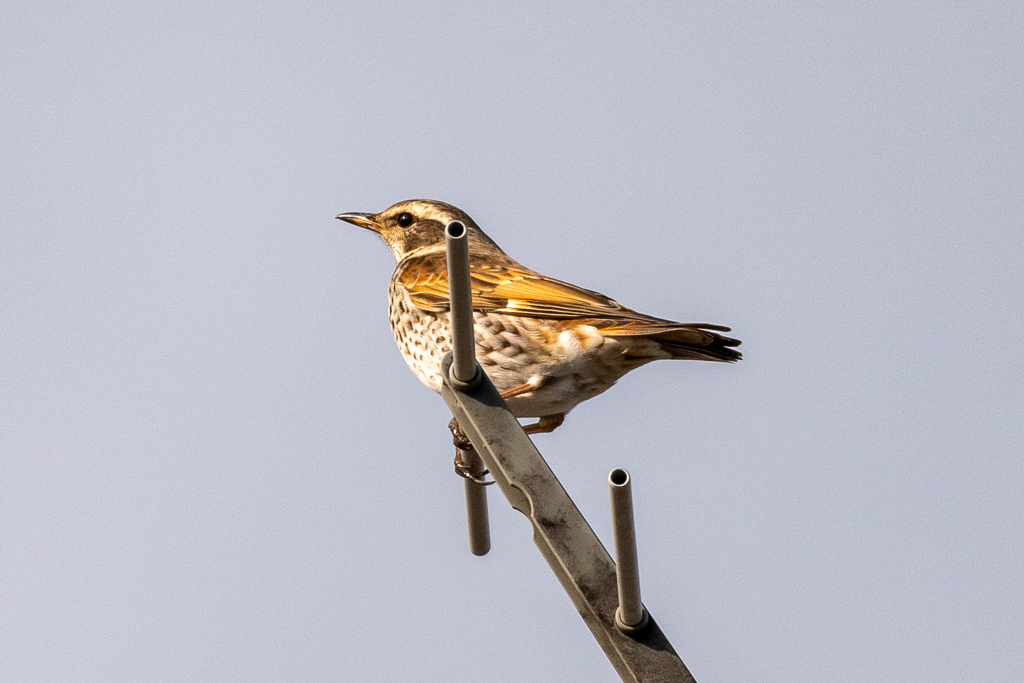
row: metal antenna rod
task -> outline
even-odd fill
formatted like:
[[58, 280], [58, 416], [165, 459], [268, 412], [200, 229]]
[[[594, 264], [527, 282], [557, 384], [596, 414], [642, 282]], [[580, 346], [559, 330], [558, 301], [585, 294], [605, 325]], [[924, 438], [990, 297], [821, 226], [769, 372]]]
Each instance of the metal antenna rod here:
[[626, 470], [618, 468], [611, 471], [609, 478], [613, 535], [616, 554], [616, 570], [619, 605], [615, 613], [615, 625], [626, 634], [641, 630], [647, 625], [648, 615], [641, 601], [637, 550], [630, 477]]
[[629, 632], [615, 626], [618, 605], [616, 567], [612, 559], [511, 412], [486, 374], [480, 371], [478, 384], [472, 389], [462, 389], [451, 379], [452, 354], [447, 354], [442, 362], [442, 396], [511, 505], [529, 518], [533, 528], [534, 541], [597, 641], [622, 679], [630, 683], [692, 683], [693, 678], [652, 616]]
[[[531, 519], [535, 542], [622, 680], [632, 683], [693, 682], [692, 676], [654, 620], [647, 613], [635, 626], [617, 625], [616, 568], [610, 556], [509, 409], [503, 398], [476, 362], [467, 230], [463, 223], [454, 220], [446, 226], [446, 237], [453, 352], [442, 359], [442, 394], [462, 430], [473, 444], [473, 451], [460, 450], [460, 455], [474, 454], [481, 458], [510, 504]], [[486, 532], [486, 511], [482, 515], [467, 495], [472, 552], [482, 554], [488, 550], [473, 549], [474, 525], [481, 525]], [[639, 605], [639, 588], [635, 589], [635, 602]], [[482, 486], [471, 484], [474, 489], [483, 490]]]
[[[485, 555], [490, 551], [491, 545], [487, 499], [487, 487], [469, 479], [464, 479], [464, 486], [466, 507], [469, 548], [472, 554], [479, 556]], [[484, 463], [474, 448], [466, 450], [459, 449], [460, 462], [476, 477], [482, 478], [486, 471]]]
[[[479, 382], [482, 372], [476, 360], [472, 308], [472, 297], [469, 262], [468, 231], [461, 221], [452, 221], [445, 228], [453, 358], [449, 379], [455, 384], [469, 389]], [[464, 485], [465, 490], [468, 536], [470, 550], [474, 555], [481, 556], [487, 554], [491, 547], [486, 487], [466, 478]], [[466, 449], [458, 449], [457, 456], [461, 464], [473, 475], [482, 476], [486, 467], [474, 448]]]
[[469, 262], [468, 232], [465, 225], [459, 221], [452, 221], [445, 228], [453, 356], [452, 375], [457, 382], [472, 383], [478, 371], [478, 365], [475, 358], [475, 347], [472, 308], [472, 297]]

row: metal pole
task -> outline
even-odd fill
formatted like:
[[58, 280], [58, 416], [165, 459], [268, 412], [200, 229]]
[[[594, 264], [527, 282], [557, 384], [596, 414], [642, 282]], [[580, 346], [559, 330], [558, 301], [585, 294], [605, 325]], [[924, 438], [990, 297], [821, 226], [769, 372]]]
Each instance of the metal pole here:
[[594, 636], [623, 680], [632, 683], [692, 683], [693, 678], [652, 616], [648, 615], [645, 625], [627, 632], [616, 626], [616, 567], [612, 559], [511, 412], [486, 374], [481, 372], [476, 386], [468, 389], [457, 386], [449, 371], [453, 359], [449, 353], [442, 362], [442, 396], [511, 505], [530, 519], [536, 544]]
[[[489, 552], [491, 545], [489, 529], [489, 518], [487, 502], [487, 487], [468, 479], [464, 480], [469, 547], [472, 554], [479, 556], [485, 555]], [[473, 447], [467, 450], [459, 449], [458, 455], [461, 461], [474, 476], [482, 477], [485, 471], [484, 463]]]
[[452, 371], [454, 380], [467, 384], [474, 380], [478, 367], [475, 357], [475, 349], [472, 308], [472, 297], [469, 262], [468, 232], [465, 225], [459, 221], [452, 221], [445, 228], [449, 288], [453, 359]]
[[609, 484], [611, 504], [613, 537], [616, 554], [616, 570], [619, 605], [615, 613], [615, 625], [624, 632], [631, 633], [643, 629], [648, 619], [646, 611], [641, 602], [637, 551], [630, 476], [626, 470], [617, 467], [609, 475]]
[[[468, 237], [466, 226], [461, 221], [452, 221], [445, 228], [448, 279], [449, 283], [450, 316], [453, 356], [450, 379], [454, 383], [468, 388], [478, 383], [482, 372], [475, 358], [475, 339], [473, 322]], [[486, 487], [467, 478], [464, 483], [465, 492], [468, 536], [470, 550], [474, 555], [481, 556], [486, 554], [491, 548]], [[485, 473], [485, 466], [474, 448], [466, 449], [459, 448], [456, 456], [472, 475], [481, 476]]]

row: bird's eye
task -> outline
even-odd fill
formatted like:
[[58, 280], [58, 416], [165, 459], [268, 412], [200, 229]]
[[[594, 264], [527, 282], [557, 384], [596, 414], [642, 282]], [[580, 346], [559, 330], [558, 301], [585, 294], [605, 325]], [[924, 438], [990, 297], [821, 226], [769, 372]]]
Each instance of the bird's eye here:
[[398, 225], [403, 228], [407, 228], [413, 224], [415, 220], [414, 216], [410, 213], [404, 212], [397, 216], [396, 220]]

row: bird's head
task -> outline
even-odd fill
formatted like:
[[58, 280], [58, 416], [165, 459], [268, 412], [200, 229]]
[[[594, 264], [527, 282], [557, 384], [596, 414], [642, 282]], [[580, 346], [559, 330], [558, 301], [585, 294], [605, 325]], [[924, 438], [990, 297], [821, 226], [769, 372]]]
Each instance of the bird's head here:
[[340, 213], [336, 218], [370, 230], [378, 234], [390, 248], [398, 262], [411, 255], [423, 255], [445, 250], [445, 227], [453, 220], [461, 221], [467, 228], [470, 248], [472, 252], [504, 253], [483, 232], [465, 212], [449, 204], [434, 200], [415, 199], [400, 202], [377, 214], [359, 213]]

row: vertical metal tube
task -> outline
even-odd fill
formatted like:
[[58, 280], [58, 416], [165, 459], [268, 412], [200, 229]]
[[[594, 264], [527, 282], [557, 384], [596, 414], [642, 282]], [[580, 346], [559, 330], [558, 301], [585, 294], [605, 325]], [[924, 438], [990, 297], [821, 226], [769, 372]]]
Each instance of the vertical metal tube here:
[[[467, 385], [472, 384], [480, 371], [475, 356], [475, 338], [473, 321], [468, 236], [468, 230], [461, 221], [452, 221], [445, 228], [448, 279], [449, 283], [450, 319], [452, 351], [451, 380]], [[464, 483], [465, 489], [468, 535], [470, 550], [475, 555], [484, 556], [490, 549], [489, 518], [487, 504], [486, 487], [467, 478]], [[485, 470], [484, 464], [474, 448], [464, 450], [459, 448], [456, 455], [471, 474], [481, 476]]]
[[619, 606], [615, 615], [616, 626], [621, 630], [627, 632], [640, 630], [645, 626], [648, 618], [641, 601], [638, 562], [630, 478], [626, 470], [618, 468], [611, 471], [609, 478], [613, 533], [616, 556], [616, 572], [618, 588]]
[[466, 227], [461, 221], [452, 221], [445, 228], [446, 241], [453, 357], [452, 371], [455, 380], [462, 382], [470, 382], [476, 374], [476, 367], [469, 260], [468, 232]]
[[[469, 547], [472, 554], [479, 556], [485, 555], [489, 552], [491, 545], [489, 530], [489, 519], [487, 503], [487, 487], [467, 479], [464, 482], [466, 503], [467, 523]], [[461, 462], [473, 475], [482, 476], [485, 470], [484, 463], [474, 448], [466, 450], [460, 449], [458, 453]]]

